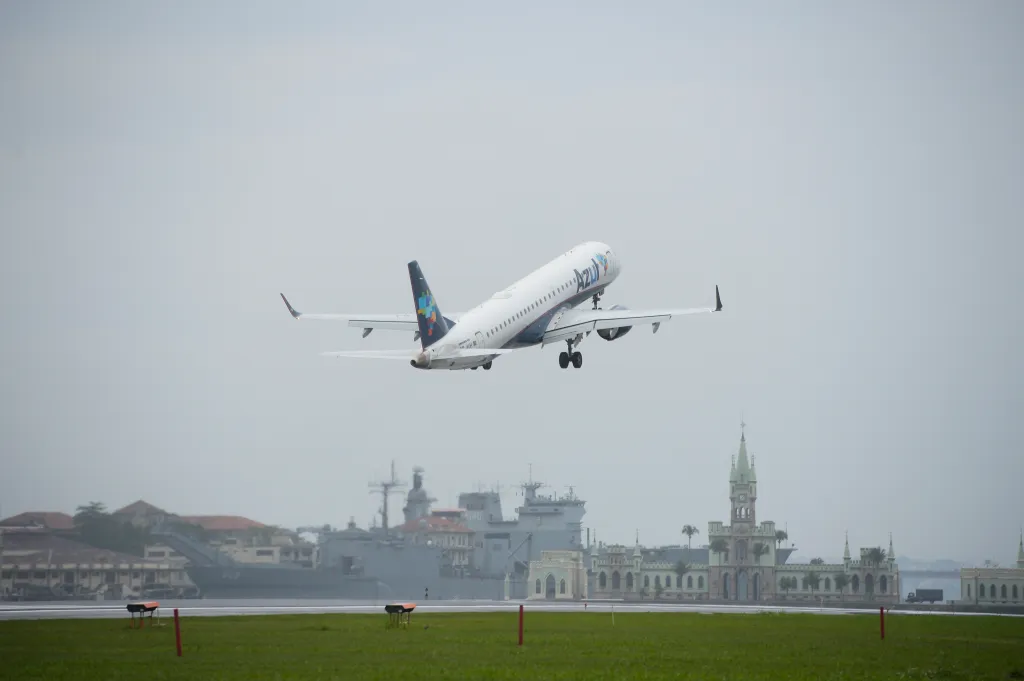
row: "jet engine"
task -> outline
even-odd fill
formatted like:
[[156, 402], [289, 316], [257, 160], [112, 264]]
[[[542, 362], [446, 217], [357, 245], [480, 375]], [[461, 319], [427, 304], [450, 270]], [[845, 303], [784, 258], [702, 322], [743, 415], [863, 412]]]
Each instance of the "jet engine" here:
[[[605, 340], [610, 341], [620, 338], [625, 335], [631, 330], [632, 326], [626, 326], [607, 329], [601, 329], [597, 331], [597, 334]], [[609, 309], [616, 310], [624, 310], [629, 309], [621, 305], [614, 305]]]
[[410, 360], [410, 365], [415, 368], [424, 369], [428, 369], [431, 364], [430, 354], [424, 351], [418, 354], [415, 358]]

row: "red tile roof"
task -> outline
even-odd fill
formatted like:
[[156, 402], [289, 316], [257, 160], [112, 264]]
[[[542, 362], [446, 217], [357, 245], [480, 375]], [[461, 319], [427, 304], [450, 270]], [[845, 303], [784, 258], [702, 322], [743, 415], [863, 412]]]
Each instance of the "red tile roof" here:
[[82, 542], [68, 539], [36, 530], [5, 530], [4, 534], [5, 562], [19, 565], [44, 564], [50, 559], [53, 564], [72, 563], [159, 563], [164, 561], [157, 559], [147, 559], [125, 553], [92, 547]]
[[227, 515], [193, 515], [191, 516], [180, 516], [182, 521], [193, 524], [198, 525], [208, 531], [236, 531], [257, 528], [263, 528], [268, 526], [261, 523], [241, 516]]
[[75, 528], [74, 520], [71, 515], [61, 512], [25, 512], [0, 521], [0, 525], [7, 527], [20, 527], [39, 526], [53, 530], [70, 530]]
[[113, 515], [124, 515], [147, 514], [165, 514], [167, 512], [143, 500], [139, 500], [127, 505], [122, 508], [112, 512]]
[[425, 532], [431, 532], [473, 533], [470, 529], [460, 523], [447, 518], [434, 516], [430, 516], [415, 520], [410, 521], [400, 526], [398, 530], [406, 533]]

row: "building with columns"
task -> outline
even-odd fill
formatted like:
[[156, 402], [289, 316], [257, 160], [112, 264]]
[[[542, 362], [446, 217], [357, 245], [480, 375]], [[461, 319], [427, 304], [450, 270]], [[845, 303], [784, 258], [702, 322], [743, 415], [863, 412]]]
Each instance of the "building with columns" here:
[[961, 599], [959, 603], [992, 605], [1005, 604], [1019, 605], [1024, 604], [1024, 530], [1019, 540], [1016, 567], [1004, 567], [961, 568]]
[[741, 432], [738, 455], [733, 458], [729, 476], [730, 522], [713, 521], [708, 524], [709, 545], [698, 549], [643, 550], [638, 540], [631, 550], [622, 545], [603, 547], [591, 551], [590, 593], [593, 598], [753, 601], [806, 600], [899, 602], [899, 576], [890, 535], [888, 552], [879, 547], [861, 548], [856, 558], [852, 557], [847, 538], [842, 564], [828, 564], [821, 562], [794, 564], [786, 562], [794, 549], [781, 549], [775, 522], [769, 520], [759, 521], [757, 512], [758, 486], [754, 459], [748, 455], [745, 432]]
[[588, 580], [584, 552], [580, 550], [543, 550], [539, 561], [530, 561], [528, 599], [561, 600], [579, 600], [588, 598]]

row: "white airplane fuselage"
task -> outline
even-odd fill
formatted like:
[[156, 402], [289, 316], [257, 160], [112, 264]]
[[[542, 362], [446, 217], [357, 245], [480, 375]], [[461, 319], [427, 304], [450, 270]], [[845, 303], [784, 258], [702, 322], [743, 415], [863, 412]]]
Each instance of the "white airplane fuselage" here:
[[618, 276], [621, 270], [620, 261], [608, 245], [600, 242], [585, 242], [552, 260], [461, 316], [456, 324], [438, 341], [424, 350], [411, 364], [420, 369], [472, 369], [490, 363], [495, 356], [445, 357], [453, 349], [515, 349], [541, 344], [545, 331], [560, 314], [600, 295]]
[[618, 340], [636, 326], [649, 324], [655, 334], [662, 324], [676, 316], [720, 312], [723, 304], [716, 284], [714, 307], [631, 309], [616, 304], [609, 308], [598, 307], [599, 299], [621, 274], [621, 261], [608, 245], [597, 241], [588, 241], [577, 245], [491, 297], [468, 312], [444, 315], [417, 260], [409, 261], [407, 267], [415, 313], [310, 313], [297, 311], [281, 292], [281, 298], [294, 319], [341, 321], [363, 330], [363, 338], [376, 329], [412, 333], [419, 342], [419, 349], [371, 350], [343, 350], [320, 353], [328, 357], [402, 360], [419, 369], [491, 369], [493, 360], [521, 349], [553, 343], [566, 343], [566, 349], [557, 355], [560, 368], [582, 368], [583, 358], [577, 347], [592, 331], [607, 341]]

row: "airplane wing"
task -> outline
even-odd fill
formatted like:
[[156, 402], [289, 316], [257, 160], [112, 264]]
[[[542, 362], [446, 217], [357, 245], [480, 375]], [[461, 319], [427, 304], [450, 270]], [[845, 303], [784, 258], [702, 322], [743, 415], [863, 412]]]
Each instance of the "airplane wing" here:
[[[312, 320], [319, 320], [342, 321], [348, 322], [348, 326], [364, 329], [364, 337], [374, 329], [397, 330], [413, 332], [418, 336], [418, 322], [414, 313], [370, 314], [338, 313], [305, 313], [297, 311], [290, 303], [286, 297], [281, 293], [282, 298], [290, 314], [297, 320], [307, 319]], [[449, 321], [449, 325], [453, 325], [462, 314], [446, 317]]]
[[634, 326], [642, 324], [653, 324], [655, 334], [662, 323], [676, 316], [717, 312], [722, 310], [721, 299], [716, 285], [716, 306], [703, 308], [658, 309], [646, 310], [614, 309], [569, 309], [554, 319], [554, 323], [544, 333], [542, 344], [565, 341], [578, 335], [600, 330]]
[[[408, 360], [421, 355], [422, 349], [411, 349], [381, 350], [349, 350], [322, 352], [322, 356], [332, 357], [382, 359], [395, 359]], [[455, 348], [442, 351], [436, 358], [440, 360], [460, 358], [495, 356], [513, 353], [516, 349], [474, 348], [459, 349]]]

